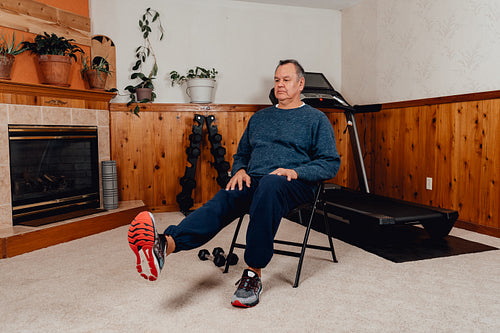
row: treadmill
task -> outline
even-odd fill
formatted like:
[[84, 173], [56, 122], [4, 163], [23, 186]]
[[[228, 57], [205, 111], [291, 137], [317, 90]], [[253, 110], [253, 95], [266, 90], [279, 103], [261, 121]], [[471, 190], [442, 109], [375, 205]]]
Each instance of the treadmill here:
[[[323, 213], [328, 215], [328, 217], [357, 226], [381, 226], [394, 225], [421, 224], [432, 238], [441, 238], [448, 235], [458, 217], [457, 211], [404, 201], [388, 197], [372, 194], [369, 187], [355, 118], [355, 113], [376, 112], [381, 110], [381, 104], [358, 106], [352, 106], [335, 90], [322, 73], [305, 72], [305, 86], [301, 95], [301, 101], [316, 108], [328, 108], [342, 110], [345, 115], [359, 183], [359, 191], [354, 190], [333, 184], [325, 184], [325, 192], [323, 196]], [[276, 105], [277, 101], [272, 90], [270, 96], [272, 102]]]

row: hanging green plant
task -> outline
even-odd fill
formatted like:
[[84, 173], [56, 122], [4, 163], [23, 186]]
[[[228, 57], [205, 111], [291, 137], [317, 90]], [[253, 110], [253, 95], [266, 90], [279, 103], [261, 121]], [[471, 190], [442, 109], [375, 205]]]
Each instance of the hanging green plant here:
[[[156, 23], [159, 34], [159, 41], [163, 40], [164, 34], [164, 30], [160, 18], [159, 12], [148, 7], [145, 12], [141, 17], [138, 24], [142, 33], [143, 43], [135, 49], [135, 54], [136, 62], [132, 68], [133, 72], [129, 77], [133, 80], [139, 80], [139, 82], [134, 85], [129, 85], [124, 88], [129, 94], [129, 100], [126, 106], [131, 107], [130, 111], [138, 116], [139, 114], [139, 108], [138, 103], [145, 103], [154, 101], [157, 96], [154, 90], [154, 86], [153, 81], [156, 77], [158, 73], [158, 66], [157, 59], [152, 46], [150, 38], [153, 23]], [[140, 99], [137, 96], [138, 89], [143, 89], [150, 90], [150, 95]], [[143, 66], [147, 63], [149, 59], [152, 59], [152, 66], [149, 73], [144, 73]]]

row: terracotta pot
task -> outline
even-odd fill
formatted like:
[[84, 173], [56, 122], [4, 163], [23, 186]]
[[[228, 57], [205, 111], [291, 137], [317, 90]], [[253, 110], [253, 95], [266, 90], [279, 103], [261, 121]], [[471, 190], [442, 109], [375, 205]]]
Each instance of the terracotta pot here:
[[103, 72], [99, 72], [95, 70], [89, 70], [85, 72], [85, 73], [89, 86], [90, 89], [99, 90], [104, 90], [105, 88], [106, 82], [108, 75], [108, 73]]
[[11, 78], [10, 77], [12, 66], [14, 62], [15, 58], [14, 56], [10, 54], [5, 54], [7, 55], [0, 55], [0, 79], [10, 80]]
[[152, 89], [150, 88], [136, 88], [137, 101], [140, 101], [144, 99], [149, 99], [147, 100], [151, 101], [151, 97]]
[[69, 81], [69, 76], [72, 63], [72, 59], [68, 56], [56, 55], [38, 55], [38, 59], [41, 76], [41, 80], [43, 84], [47, 84], [66, 87], [70, 86]]

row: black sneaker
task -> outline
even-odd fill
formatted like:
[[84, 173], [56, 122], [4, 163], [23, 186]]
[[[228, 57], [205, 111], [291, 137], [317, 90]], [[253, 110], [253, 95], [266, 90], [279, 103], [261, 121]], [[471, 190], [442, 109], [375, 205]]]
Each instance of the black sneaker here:
[[231, 304], [236, 307], [253, 307], [259, 303], [259, 296], [262, 290], [262, 285], [261, 280], [258, 275], [253, 270], [245, 269], [243, 273], [242, 278], [235, 284], [239, 285], [231, 300]]
[[[144, 211], [136, 216], [129, 226], [128, 237], [129, 245], [135, 254], [137, 259], [136, 268], [142, 277], [151, 281], [155, 281], [158, 277], [160, 272], [163, 267], [166, 253], [166, 240], [164, 235], [160, 235], [156, 232], [154, 218], [150, 212]], [[145, 271], [149, 268], [149, 274]]]

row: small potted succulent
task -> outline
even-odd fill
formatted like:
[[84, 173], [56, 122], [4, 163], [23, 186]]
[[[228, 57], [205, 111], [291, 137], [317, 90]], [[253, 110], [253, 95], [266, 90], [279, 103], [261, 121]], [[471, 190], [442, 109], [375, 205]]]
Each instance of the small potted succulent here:
[[82, 67], [80, 71], [82, 78], [88, 82], [90, 89], [101, 90], [105, 90], [106, 81], [111, 72], [109, 68], [109, 64], [107, 60], [103, 57], [97, 56], [93, 58], [90, 63], [89, 58], [86, 54], [82, 54], [81, 59]]
[[43, 35], [37, 35], [34, 40], [34, 42], [23, 42], [23, 46], [30, 52], [38, 57], [38, 61], [41, 74], [41, 80], [43, 84], [48, 84], [60, 86], [69, 86], [69, 76], [72, 63], [72, 60], [77, 61], [76, 53], [83, 53], [83, 50], [78, 46], [72, 43], [74, 39], [67, 39], [64, 37], [60, 37], [53, 33], [49, 35], [46, 31]]
[[[156, 56], [152, 47], [150, 37], [152, 23], [156, 22], [160, 34], [158, 39], [161, 41], [164, 35], [164, 30], [161, 24], [159, 12], [156, 11], [148, 7], [139, 20], [139, 27], [142, 33], [143, 43], [135, 49], [135, 54], [136, 62], [132, 68], [133, 72], [130, 76], [130, 79], [140, 81], [138, 83], [126, 86], [125, 89], [129, 94], [129, 100], [127, 104], [128, 107], [132, 106], [133, 107], [129, 110], [138, 116], [139, 112], [139, 107], [136, 103], [145, 103], [154, 101], [156, 97], [153, 81], [156, 77], [158, 73], [158, 66]], [[146, 74], [143, 67], [150, 57], [152, 57], [152, 67], [148, 74]]]
[[185, 75], [181, 75], [176, 71], [170, 71], [170, 77], [172, 85], [176, 84], [181, 85], [186, 82], [186, 94], [190, 97], [191, 103], [211, 103], [213, 100], [213, 92], [216, 82], [215, 78], [219, 72], [213, 68], [211, 70], [198, 66], [193, 69], [189, 69]]
[[25, 48], [22, 46], [24, 39], [20, 42], [16, 42], [16, 34], [14, 30], [11, 38], [6, 37], [6, 36], [2, 30], [0, 37], [0, 79], [10, 80], [10, 76], [13, 64], [15, 60], [15, 56], [25, 51]]

